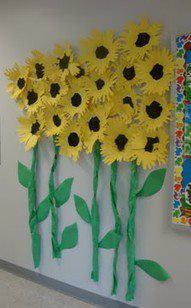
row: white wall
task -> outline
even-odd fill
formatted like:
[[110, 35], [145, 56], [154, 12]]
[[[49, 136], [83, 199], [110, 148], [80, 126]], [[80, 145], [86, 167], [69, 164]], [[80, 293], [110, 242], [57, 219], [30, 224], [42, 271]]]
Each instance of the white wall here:
[[[30, 163], [30, 153], [25, 153], [23, 146], [19, 144], [16, 132], [18, 109], [5, 92], [6, 81], [2, 71], [11, 66], [15, 61], [22, 62], [32, 49], [38, 48], [43, 51], [50, 50], [54, 43], [67, 39], [77, 45], [80, 37], [86, 36], [91, 28], [96, 27], [103, 29], [111, 27], [118, 32], [128, 20], [137, 21], [140, 16], [148, 16], [154, 21], [158, 21], [163, 24], [165, 42], [170, 46], [170, 36], [176, 33], [191, 32], [191, 0], [116, 0], [56, 0], [52, 1], [0, 0], [0, 69], [1, 75], [0, 104], [2, 155], [2, 164], [0, 168], [0, 258], [9, 261], [26, 268], [33, 269], [31, 256], [30, 239], [28, 227], [27, 193], [17, 182], [17, 159], [26, 164]], [[137, 209], [137, 257], [150, 258], [158, 261], [172, 274], [172, 280], [163, 284], [153, 280], [137, 269], [137, 294], [136, 299], [133, 303], [142, 308], [175, 308], [191, 306], [191, 270], [190, 265], [191, 255], [190, 234], [185, 231], [173, 230], [169, 216], [171, 204], [172, 171], [172, 164], [169, 162], [165, 189], [154, 197], [141, 201]], [[102, 295], [109, 297], [112, 283], [112, 251], [100, 250], [100, 282], [96, 284], [89, 279], [91, 263], [91, 234], [89, 226], [80, 220], [74, 209], [72, 197], [68, 204], [61, 209], [61, 228], [77, 220], [79, 229], [79, 244], [77, 248], [63, 253], [62, 261], [51, 260], [50, 231], [50, 222], [48, 218], [41, 227], [43, 241], [42, 254], [42, 264], [39, 270], [43, 274]], [[91, 194], [92, 160], [85, 157], [76, 164], [65, 158], [60, 161], [59, 181], [66, 177], [71, 176], [75, 177], [73, 192], [78, 193], [87, 199], [90, 205]], [[101, 182], [99, 194], [101, 217], [101, 236], [113, 226], [113, 219], [109, 199], [109, 170], [105, 166], [101, 171]], [[41, 177], [39, 181], [40, 189], [39, 200], [47, 194], [49, 168], [52, 158], [52, 152], [47, 144], [42, 143], [40, 150], [40, 171]], [[118, 184], [120, 193], [119, 198], [119, 205], [122, 216], [127, 218], [127, 197], [129, 170], [126, 165], [121, 165]], [[120, 279], [117, 299], [124, 300], [126, 285], [126, 268], [125, 241], [123, 240], [120, 252], [119, 265]], [[141, 173], [140, 182], [142, 182], [147, 173]]]

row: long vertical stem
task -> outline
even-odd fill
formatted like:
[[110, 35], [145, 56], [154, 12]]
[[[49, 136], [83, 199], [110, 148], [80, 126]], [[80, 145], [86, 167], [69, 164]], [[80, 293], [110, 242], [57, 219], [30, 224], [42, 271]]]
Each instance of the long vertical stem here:
[[126, 300], [130, 301], [134, 299], [134, 295], [136, 286], [135, 273], [135, 225], [136, 203], [136, 197], [138, 181], [136, 160], [131, 163], [131, 175], [130, 182], [129, 203], [128, 202], [129, 210], [129, 216], [127, 224], [127, 251], [128, 273], [128, 284], [126, 296]]
[[[121, 237], [122, 227], [121, 218], [120, 220], [119, 213], [117, 207], [117, 190], [116, 186], [117, 174], [117, 162], [115, 162], [111, 165], [110, 174], [110, 193], [111, 203], [115, 221], [115, 232], [119, 235], [119, 239]], [[113, 280], [112, 295], [115, 294], [117, 289], [118, 283], [117, 269], [118, 253], [119, 248], [120, 240], [119, 240], [116, 247], [114, 252], [113, 267]]]
[[92, 222], [92, 233], [93, 247], [92, 268], [91, 277], [94, 281], [98, 281], [99, 279], [99, 262], [98, 258], [99, 240], [99, 207], [97, 201], [98, 180], [99, 171], [99, 167], [101, 158], [100, 151], [100, 145], [99, 141], [97, 141], [94, 146], [94, 153], [93, 151], [94, 159], [94, 165], [93, 186], [93, 195], [91, 212]]
[[36, 145], [33, 149], [33, 155], [32, 159], [30, 176], [28, 188], [28, 192], [29, 212], [29, 224], [32, 242], [32, 246], [33, 260], [35, 268], [39, 267], [40, 261], [40, 237], [38, 229], [38, 224], [36, 206], [36, 168], [37, 158], [38, 148], [38, 144], [36, 144]]
[[61, 253], [60, 248], [58, 242], [58, 220], [57, 211], [55, 205], [55, 200], [54, 196], [55, 192], [54, 177], [54, 173], [57, 166], [59, 152], [59, 148], [55, 143], [55, 137], [53, 138], [54, 146], [54, 156], [53, 163], [51, 169], [49, 180], [49, 197], [51, 204], [51, 220], [52, 218], [51, 225], [51, 232], [52, 250], [53, 258], [59, 258], [61, 257]]

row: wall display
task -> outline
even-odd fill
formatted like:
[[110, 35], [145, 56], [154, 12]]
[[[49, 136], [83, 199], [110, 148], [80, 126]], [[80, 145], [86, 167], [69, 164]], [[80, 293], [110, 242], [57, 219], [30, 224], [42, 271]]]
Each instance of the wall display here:
[[[167, 96], [174, 74], [175, 63], [173, 57], [167, 49], [159, 46], [160, 25], [156, 23], [151, 24], [147, 19], [143, 19], [139, 24], [130, 23], [117, 35], [111, 30], [106, 31], [92, 30], [88, 38], [80, 39], [79, 53], [75, 53], [70, 43], [57, 44], [50, 54], [44, 54], [35, 50], [22, 67], [16, 64], [12, 69], [8, 69], [5, 73], [10, 82], [7, 90], [23, 112], [23, 116], [18, 119], [19, 123], [18, 131], [20, 140], [25, 144], [25, 149], [33, 151], [31, 170], [19, 162], [18, 167], [19, 182], [28, 190], [29, 218], [34, 264], [37, 268], [40, 264], [40, 246], [39, 223], [45, 220], [50, 212], [52, 224], [51, 228], [52, 252], [53, 258], [61, 258], [61, 250], [75, 247], [78, 241], [78, 231], [76, 222], [63, 230], [61, 243], [58, 242], [58, 213], [57, 209], [68, 201], [71, 194], [73, 178], [65, 179], [56, 189], [54, 183], [54, 176], [60, 154], [67, 156], [76, 161], [80, 158], [80, 153], [83, 149], [88, 155], [92, 153], [93, 170], [92, 189], [92, 201], [90, 207], [82, 197], [74, 194], [74, 201], [76, 210], [83, 221], [89, 224], [92, 235], [92, 264], [91, 277], [95, 282], [99, 281], [99, 249], [113, 249], [113, 281], [112, 294], [116, 294], [118, 285], [118, 255], [122, 236], [126, 236], [126, 246], [128, 277], [126, 298], [129, 302], [134, 298], [136, 286], [136, 268], [138, 267], [152, 277], [160, 281], [165, 281], [171, 276], [155, 261], [136, 258], [135, 243], [135, 228], [136, 200], [152, 196], [161, 189], [164, 181], [166, 168], [155, 169], [148, 174], [142, 188], [139, 189], [139, 172], [140, 168], [149, 169], [165, 164], [168, 152], [167, 147], [169, 139], [166, 125], [170, 119], [173, 106]], [[40, 204], [36, 205], [36, 171], [38, 167], [38, 147], [43, 134], [52, 139], [54, 147], [54, 156], [49, 179], [48, 195]], [[110, 168], [110, 199], [115, 222], [113, 228], [106, 233], [104, 237], [100, 239], [100, 223], [101, 207], [97, 200], [100, 168]], [[123, 161], [131, 165], [130, 187], [128, 199], [122, 206], [128, 207], [129, 213], [127, 218], [126, 231], [124, 232], [118, 209], [117, 190], [117, 179], [118, 165]]]
[[175, 156], [174, 179], [174, 188], [173, 211], [173, 223], [178, 225], [191, 226], [191, 153], [191, 145], [190, 141], [191, 135], [191, 65], [191, 35], [176, 36], [176, 55], [177, 59], [176, 80], [176, 124], [175, 147]]

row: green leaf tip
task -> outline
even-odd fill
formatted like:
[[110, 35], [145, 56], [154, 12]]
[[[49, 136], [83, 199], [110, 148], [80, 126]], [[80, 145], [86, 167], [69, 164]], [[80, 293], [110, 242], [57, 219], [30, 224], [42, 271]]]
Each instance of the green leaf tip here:
[[55, 195], [56, 207], [59, 207], [66, 203], [69, 199], [71, 194], [71, 190], [74, 178], [67, 178], [58, 186], [55, 192]]
[[137, 197], [146, 197], [151, 196], [160, 191], [163, 185], [165, 177], [166, 171], [165, 167], [161, 169], [158, 169], [151, 172], [150, 173], [146, 179], [141, 190], [137, 193]]
[[86, 222], [90, 224], [91, 224], [91, 217], [90, 212], [87, 205], [86, 201], [82, 198], [77, 195], [74, 195], [74, 199], [76, 210], [80, 217]]
[[30, 170], [23, 164], [19, 162], [18, 163], [18, 178], [19, 182], [23, 187], [28, 188], [30, 176]]
[[37, 218], [39, 223], [43, 221], [48, 217], [51, 205], [50, 199], [48, 195], [38, 206], [37, 211]]
[[68, 226], [64, 229], [62, 233], [62, 237], [60, 247], [61, 250], [65, 249], [69, 249], [73, 248], [77, 245], [78, 241], [78, 230], [77, 223], [75, 223]]
[[100, 249], [101, 248], [108, 249], [115, 249], [120, 239], [120, 235], [115, 232], [115, 230], [110, 230], [102, 239], [99, 244]]
[[137, 260], [136, 259], [135, 264], [140, 268], [146, 273], [153, 278], [159, 281], [165, 281], [171, 278], [170, 276], [164, 268], [156, 262], [151, 260], [143, 259], [141, 260]]

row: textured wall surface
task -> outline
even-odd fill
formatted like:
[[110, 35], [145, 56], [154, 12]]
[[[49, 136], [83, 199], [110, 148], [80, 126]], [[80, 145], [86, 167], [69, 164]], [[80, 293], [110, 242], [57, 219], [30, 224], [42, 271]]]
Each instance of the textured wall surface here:
[[[1, 74], [0, 91], [1, 143], [0, 190], [0, 258], [32, 270], [32, 263], [28, 223], [27, 192], [17, 183], [17, 159], [26, 164], [30, 163], [31, 154], [24, 152], [23, 146], [19, 144], [16, 131], [17, 122], [16, 118], [19, 114], [17, 107], [9, 98], [5, 91], [6, 80], [2, 73], [6, 67], [10, 67], [15, 61], [21, 63], [31, 50], [37, 48], [43, 51], [48, 51], [55, 43], [66, 39], [77, 45], [80, 37], [87, 35], [91, 28], [97, 27], [101, 29], [112, 28], [119, 31], [126, 22], [130, 20], [137, 21], [140, 16], [149, 16], [152, 20], [162, 22], [164, 29], [164, 44], [170, 45], [170, 39], [172, 35], [191, 31], [191, 21], [190, 17], [191, 5], [190, 0], [179, 1], [175, 0], [94, 0], [53, 0], [28, 1], [20, 0], [0, 0], [0, 70]], [[191, 304], [190, 293], [190, 279], [191, 275], [190, 264], [191, 249], [189, 232], [176, 230], [172, 226], [170, 220], [172, 177], [172, 157], [168, 164], [168, 172], [165, 184], [165, 189], [153, 197], [139, 202], [137, 210], [137, 257], [151, 258], [162, 264], [172, 274], [172, 280], [163, 284], [158, 283], [137, 269], [137, 296], [133, 304], [143, 308], [173, 308], [186, 307]], [[63, 253], [62, 261], [51, 260], [50, 231], [50, 219], [43, 222], [41, 227], [43, 243], [42, 248], [42, 263], [39, 271], [45, 275], [84, 289], [109, 297], [112, 284], [112, 251], [100, 250], [100, 282], [96, 284], [89, 279], [91, 263], [91, 234], [89, 226], [80, 220], [74, 209], [73, 197], [60, 211], [60, 224], [61, 228], [77, 220], [79, 229], [79, 245], [74, 249]], [[75, 176], [73, 192], [81, 195], [90, 203], [91, 198], [92, 158], [84, 156], [77, 164], [65, 158], [60, 159], [59, 173], [57, 181], [60, 182], [64, 177]], [[100, 173], [101, 179], [99, 190], [99, 196], [101, 216], [101, 235], [105, 234], [114, 224], [109, 198], [109, 168], [103, 166]], [[51, 143], [42, 142], [39, 155], [39, 200], [46, 196], [48, 189], [48, 177], [52, 156]], [[119, 195], [119, 206], [125, 228], [125, 218], [127, 214], [127, 203], [129, 168], [126, 164], [120, 166], [118, 181]], [[119, 269], [120, 280], [117, 300], [124, 300], [126, 284], [126, 270], [125, 239], [120, 246]], [[146, 176], [146, 172], [140, 172], [140, 186]]]

